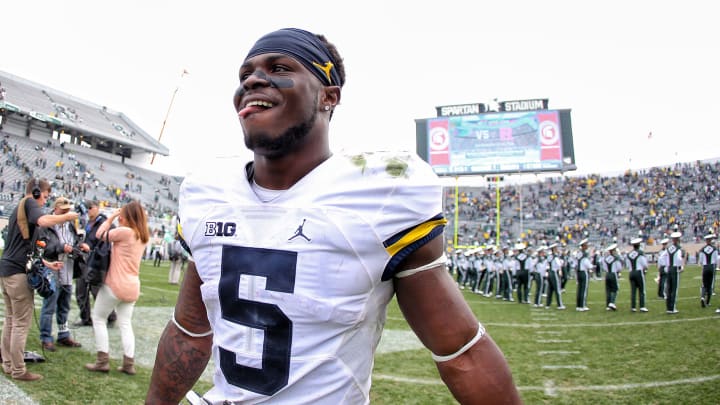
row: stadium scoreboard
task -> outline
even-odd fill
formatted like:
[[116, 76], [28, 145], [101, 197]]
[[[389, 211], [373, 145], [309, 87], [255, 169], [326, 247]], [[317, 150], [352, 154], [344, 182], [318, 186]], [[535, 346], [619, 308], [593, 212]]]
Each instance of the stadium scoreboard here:
[[430, 164], [437, 174], [443, 176], [475, 175], [510, 173], [562, 172], [576, 169], [575, 163], [571, 121], [569, 109], [547, 109], [547, 99], [530, 100], [502, 101], [491, 112], [483, 103], [436, 107], [439, 117], [416, 119], [416, 152]]

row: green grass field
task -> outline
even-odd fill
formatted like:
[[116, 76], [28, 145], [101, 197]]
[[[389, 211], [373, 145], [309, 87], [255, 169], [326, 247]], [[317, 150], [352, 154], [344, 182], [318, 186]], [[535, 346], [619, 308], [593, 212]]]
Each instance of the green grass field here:
[[[632, 313], [629, 309], [629, 285], [626, 272], [621, 280], [617, 312], [605, 311], [604, 281], [591, 281], [589, 296], [590, 312], [575, 312], [575, 281], [569, 280], [563, 300], [568, 310], [545, 309], [479, 296], [463, 290], [467, 301], [506, 355], [525, 404], [719, 404], [720, 398], [720, 315], [713, 313], [720, 304], [720, 296], [714, 297], [711, 308], [701, 308], [699, 301], [700, 272], [696, 266], [689, 266], [682, 278], [678, 306], [680, 313], [672, 315], [665, 314], [664, 301], [657, 299], [654, 268], [648, 274], [648, 313]], [[87, 372], [82, 365], [94, 360], [92, 329], [86, 327], [73, 330], [74, 337], [83, 343], [83, 349], [60, 348], [54, 353], [45, 353], [48, 362], [29, 365], [29, 370], [45, 375], [43, 381], [30, 383], [15, 382], [0, 376], [0, 403], [79, 404], [142, 404], [149, 381], [158, 337], [168, 319], [177, 296], [177, 287], [167, 284], [167, 263], [158, 269], [147, 262], [141, 267], [142, 295], [137, 305], [133, 320], [136, 335], [138, 374], [132, 377], [112, 370], [109, 374]], [[455, 402], [440, 380], [427, 350], [423, 349], [406, 324], [396, 304], [391, 303], [386, 330], [377, 353], [371, 397], [373, 404], [450, 404]], [[110, 330], [112, 367], [117, 366], [122, 355], [118, 329], [114, 328]], [[40, 352], [37, 324], [33, 324], [26, 349]], [[210, 374], [208, 370], [195, 388], [202, 393], [210, 387]], [[77, 320], [77, 309], [73, 307], [70, 320]], [[32, 401], [23, 398], [18, 389], [31, 397]], [[40, 303], [37, 299], [36, 310], [39, 316]]]

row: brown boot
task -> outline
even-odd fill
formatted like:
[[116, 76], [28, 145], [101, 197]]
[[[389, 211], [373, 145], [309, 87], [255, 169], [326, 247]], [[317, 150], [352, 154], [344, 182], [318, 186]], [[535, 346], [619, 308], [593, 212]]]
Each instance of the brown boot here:
[[109, 372], [109, 354], [106, 352], [97, 352], [97, 358], [95, 363], [89, 363], [85, 365], [85, 368], [91, 371], [104, 372]]
[[13, 379], [23, 381], [33, 381], [40, 380], [44, 377], [42, 375], [36, 374], [27, 371], [23, 374], [15, 377], [13, 377]]
[[122, 366], [117, 368], [118, 371], [131, 375], [135, 375], [136, 371], [134, 367], [134, 358], [130, 357], [128, 357], [124, 355], [123, 358], [123, 362]]

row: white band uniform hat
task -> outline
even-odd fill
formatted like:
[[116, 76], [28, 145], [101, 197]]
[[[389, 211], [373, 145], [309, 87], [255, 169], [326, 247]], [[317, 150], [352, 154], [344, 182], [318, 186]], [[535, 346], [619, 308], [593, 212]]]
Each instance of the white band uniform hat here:
[[643, 241], [643, 239], [638, 237], [631, 240], [630, 243], [632, 245], [641, 244]]
[[676, 232], [671, 233], [670, 237], [674, 239], [679, 238], [682, 236], [681, 232], [675, 231]]
[[614, 243], [610, 245], [606, 248], [607, 251], [611, 251], [616, 249], [618, 244]]
[[669, 243], [669, 239], [667, 238], [663, 238], [660, 242], [661, 244], [665, 244]]
[[581, 246], [588, 243], [588, 238], [585, 238], [580, 241], [578, 245]]
[[705, 240], [713, 239], [717, 236], [712, 233], [711, 233], [705, 236], [704, 237]]

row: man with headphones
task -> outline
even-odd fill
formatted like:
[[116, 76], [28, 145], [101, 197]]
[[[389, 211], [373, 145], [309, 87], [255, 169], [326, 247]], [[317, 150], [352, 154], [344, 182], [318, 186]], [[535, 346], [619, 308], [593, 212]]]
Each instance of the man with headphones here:
[[[41, 375], [27, 371], [24, 360], [25, 345], [32, 318], [34, 306], [33, 296], [34, 292], [27, 283], [26, 264], [33, 249], [31, 242], [33, 234], [38, 227], [48, 227], [78, 218], [78, 214], [72, 211], [61, 215], [45, 215], [43, 210], [51, 191], [51, 184], [45, 179], [31, 178], [27, 183], [25, 196], [20, 201], [9, 217], [7, 243], [0, 262], [0, 284], [2, 288], [5, 310], [5, 316], [2, 333], [1, 348], [3, 372], [14, 379], [24, 381], [33, 381], [41, 379]], [[57, 271], [63, 266], [62, 262], [43, 262], [51, 270]]]

